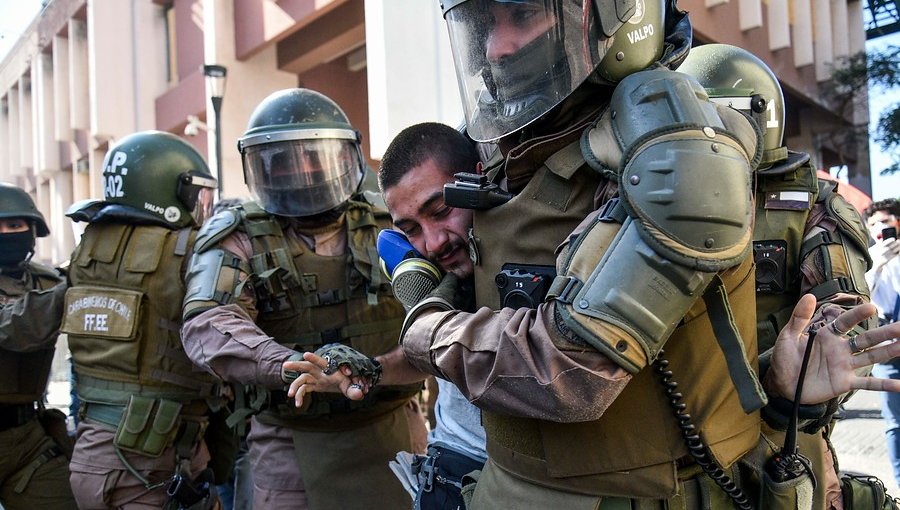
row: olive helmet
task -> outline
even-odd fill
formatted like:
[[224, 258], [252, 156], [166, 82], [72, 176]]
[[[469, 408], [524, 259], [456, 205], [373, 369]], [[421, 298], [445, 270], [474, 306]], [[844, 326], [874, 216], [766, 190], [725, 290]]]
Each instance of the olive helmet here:
[[143, 131], [126, 136], [108, 150], [104, 160], [102, 177], [105, 203], [128, 206], [176, 228], [184, 227], [192, 224], [201, 225], [212, 209], [213, 191], [218, 185], [202, 156], [189, 144], [175, 135], [158, 131]]
[[280, 90], [265, 98], [252, 113], [245, 134], [238, 140], [238, 148], [241, 154], [245, 181], [254, 197], [267, 212], [283, 216], [308, 217], [332, 210], [345, 203], [358, 189], [365, 166], [360, 144], [362, 135], [350, 125], [346, 115], [334, 101], [319, 92], [301, 88]]
[[725, 44], [708, 44], [693, 48], [678, 70], [694, 77], [705, 88], [712, 101], [729, 106], [741, 111], [755, 120], [763, 134], [764, 151], [761, 166], [766, 167], [773, 163], [787, 158], [788, 152], [783, 143], [785, 116], [785, 102], [781, 86], [771, 69], [760, 59], [745, 49]]
[[0, 219], [13, 218], [24, 218], [31, 223], [36, 237], [44, 237], [49, 235], [49, 229], [43, 216], [37, 208], [33, 200], [29, 194], [19, 187], [6, 183], [0, 183]]
[[600, 83], [615, 84], [628, 75], [646, 68], [662, 56], [665, 37], [665, 0], [439, 0], [449, 30], [451, 47], [470, 137], [481, 142], [497, 140], [528, 125], [568, 97], [575, 89], [589, 78]]

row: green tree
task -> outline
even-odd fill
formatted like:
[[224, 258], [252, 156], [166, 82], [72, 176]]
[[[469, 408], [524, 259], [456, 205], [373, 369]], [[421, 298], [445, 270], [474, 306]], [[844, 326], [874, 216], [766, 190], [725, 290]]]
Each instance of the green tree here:
[[[861, 52], [846, 59], [833, 74], [830, 95], [841, 104], [846, 105], [850, 103], [855, 92], [861, 90], [866, 84], [870, 87], [881, 87], [884, 92], [900, 87], [900, 46], [888, 46], [884, 50], [870, 53]], [[881, 113], [874, 133], [870, 133], [885, 152], [891, 156], [892, 163], [880, 171], [881, 175], [900, 173], [900, 103], [894, 103]]]

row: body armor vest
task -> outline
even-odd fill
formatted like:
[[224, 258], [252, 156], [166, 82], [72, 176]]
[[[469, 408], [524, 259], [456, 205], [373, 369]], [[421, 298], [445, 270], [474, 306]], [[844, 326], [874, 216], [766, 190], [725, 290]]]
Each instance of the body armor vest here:
[[[758, 341], [760, 352], [764, 352], [773, 346], [779, 331], [786, 325], [800, 296], [801, 264], [816, 251], [821, 251], [822, 267], [818, 267], [825, 281], [808, 290], [820, 301], [838, 292], [870, 296], [864, 277], [867, 268], [867, 235], [854, 209], [835, 192], [835, 183], [825, 180], [819, 180], [807, 154], [791, 152], [787, 160], [758, 174], [756, 189], [756, 213], [754, 229], [754, 247], [758, 263], [760, 249], [772, 248], [773, 240], [782, 242], [785, 250], [784, 261], [784, 288], [782, 292], [760, 291], [757, 296], [758, 328]], [[834, 232], [820, 232], [804, 239], [809, 214], [815, 203], [825, 204], [828, 216], [834, 219], [838, 229]], [[874, 328], [874, 322], [862, 322], [864, 329]]]
[[67, 333], [78, 382], [78, 395], [87, 402], [124, 405], [134, 395], [186, 402], [212, 396], [216, 387], [212, 376], [195, 368], [185, 354], [180, 340], [181, 304], [185, 291], [182, 277], [185, 257], [197, 231], [193, 228], [174, 230], [159, 226], [139, 226], [116, 223], [96, 223], [88, 225], [82, 240], [73, 253], [69, 277], [72, 285], [66, 295], [66, 314], [62, 330]]
[[[806, 158], [805, 162], [792, 163], [787, 161], [769, 170], [757, 174], [756, 192], [756, 210], [753, 236], [756, 249], [765, 246], [767, 240], [783, 240], [785, 250], [784, 260], [785, 290], [780, 293], [761, 292], [757, 297], [757, 328], [759, 351], [764, 352], [773, 346], [780, 330], [790, 318], [793, 309], [800, 297], [800, 253], [807, 221], [813, 205], [819, 197], [819, 186], [815, 170]], [[801, 200], [780, 200], [788, 196], [796, 198], [805, 197], [806, 204]]]
[[[392, 297], [389, 285], [381, 273], [375, 246], [378, 230], [390, 226], [389, 217], [363, 202], [350, 202], [345, 215], [349, 254], [325, 257], [312, 251], [301, 241], [284, 233], [285, 219], [268, 214], [253, 202], [239, 207], [241, 218], [238, 229], [248, 234], [254, 252], [250, 262], [258, 312], [256, 324], [280, 344], [300, 352], [313, 351], [325, 344], [340, 342], [370, 356], [382, 354], [395, 347], [405, 312], [402, 305]], [[402, 405], [419, 390], [419, 385], [375, 387], [362, 402], [349, 401], [340, 395], [313, 393], [301, 409], [297, 409], [283, 391], [271, 391], [272, 405], [259, 418], [264, 421], [290, 427], [331, 428], [345, 424], [367, 421], [373, 416], [386, 413]], [[330, 415], [328, 420], [320, 420], [325, 415]]]
[[[0, 356], [0, 404], [25, 404], [41, 400], [45, 392], [55, 349], [52, 347], [32, 352], [16, 352], [4, 350]], [[4, 305], [13, 302], [32, 289], [49, 289], [63, 280], [53, 269], [30, 261], [21, 280], [5, 275], [0, 275], [0, 304]], [[36, 321], [44, 320], [55, 321], [55, 317], [34, 317]]]
[[[484, 411], [483, 422], [487, 432], [489, 457], [505, 470], [538, 484], [574, 492], [604, 496], [667, 498], [675, 494], [678, 461], [690, 458], [663, 387], [651, 366], [636, 374], [600, 420], [578, 423], [561, 423], [506, 416]], [[592, 199], [601, 177], [582, 162], [564, 172], [547, 167], [559, 153], [541, 167], [523, 192], [505, 204], [487, 212], [475, 211], [475, 236], [482, 258], [476, 272], [478, 306], [497, 307], [497, 297], [491, 283], [503, 262], [554, 264], [554, 250], [593, 208]], [[703, 298], [699, 298], [665, 346], [666, 356], [693, 421], [719, 462], [728, 467], [757, 444], [759, 433], [759, 414], [745, 415], [730, 379], [725, 360], [718, 349]], [[744, 263], [720, 275], [726, 287], [734, 310], [752, 307], [754, 291], [752, 261], [748, 258]], [[752, 313], [735, 316], [736, 326], [744, 339], [754, 339], [755, 318]], [[547, 174], [553, 174], [554, 196], [565, 199], [546, 200]], [[746, 343], [747, 358], [755, 363], [757, 354], [755, 341]], [[619, 229], [617, 224], [610, 224], [610, 240]], [[510, 230], [510, 224], [526, 230]], [[569, 344], [561, 349], [578, 348]]]

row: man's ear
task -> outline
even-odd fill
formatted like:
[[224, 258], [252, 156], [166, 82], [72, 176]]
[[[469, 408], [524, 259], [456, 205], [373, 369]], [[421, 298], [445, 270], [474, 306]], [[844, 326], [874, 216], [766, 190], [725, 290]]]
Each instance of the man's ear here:
[[483, 163], [479, 161], [476, 165], [474, 174], [475, 173], [481, 175], [483, 172]]

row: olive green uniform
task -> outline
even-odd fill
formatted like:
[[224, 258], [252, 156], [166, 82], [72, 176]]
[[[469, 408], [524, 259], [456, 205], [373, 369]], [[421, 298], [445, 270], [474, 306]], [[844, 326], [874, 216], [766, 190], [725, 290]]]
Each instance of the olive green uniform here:
[[[836, 190], [836, 183], [818, 179], [807, 154], [792, 152], [771, 167], [757, 172], [756, 193], [756, 221], [753, 229], [757, 263], [775, 269], [777, 274], [767, 271], [757, 271], [758, 340], [764, 369], [778, 333], [790, 319], [793, 307], [802, 295], [812, 293], [817, 299], [818, 312], [812, 322], [818, 322], [832, 305], [838, 310], [869, 302], [869, 291], [864, 278], [867, 265], [866, 232], [858, 213]], [[827, 440], [831, 430], [831, 417], [841, 400], [805, 410], [798, 439], [800, 453], [809, 458], [818, 482], [814, 493], [813, 508], [831, 508], [840, 503], [841, 494], [836, 460]], [[763, 431], [776, 445], [784, 444], [784, 434], [765, 423]], [[769, 415], [775, 426], [783, 426], [786, 417]], [[872, 327], [872, 322], [864, 322], [861, 328]], [[777, 263], [763, 260], [777, 258]]]
[[76, 389], [83, 405], [71, 470], [75, 493], [82, 508], [161, 506], [167, 501], [166, 485], [178, 468], [191, 476], [205, 468], [209, 457], [202, 435], [207, 423], [208, 402], [219, 392], [212, 377], [195, 369], [184, 353], [179, 332], [181, 314], [180, 305], [184, 292], [182, 279], [190, 246], [198, 228], [189, 226], [178, 229], [161, 226], [102, 222], [89, 224], [72, 257], [64, 323], [77, 377]]
[[253, 418], [249, 440], [254, 472], [255, 505], [267, 508], [347, 509], [372, 507], [402, 508], [411, 506], [411, 500], [386, 465], [398, 451], [410, 449], [410, 437], [404, 406], [417, 387], [378, 387], [361, 402], [351, 402], [338, 395], [315, 394], [298, 410], [285, 395], [280, 366], [289, 356], [334, 342], [345, 343], [372, 357], [387, 351], [395, 344], [404, 310], [393, 297], [377, 263], [374, 246], [378, 229], [389, 226], [388, 214], [358, 199], [351, 200], [339, 221], [309, 232], [289, 218], [268, 214], [253, 202], [216, 215], [200, 233], [188, 282], [216, 280], [216, 289], [207, 300], [194, 294], [186, 296], [185, 346], [193, 362], [228, 381], [256, 385], [255, 394], [269, 401], [264, 410]]
[[56, 341], [61, 314], [64, 286], [53, 287], [63, 281], [58, 272], [33, 262], [27, 265], [21, 277], [17, 278], [0, 274], [0, 369], [0, 449], [3, 453], [0, 463], [0, 503], [9, 510], [39, 508], [56, 509], [76, 509], [68, 479], [68, 463], [62, 449], [47, 433], [38, 420], [39, 410], [35, 408], [44, 398]]

